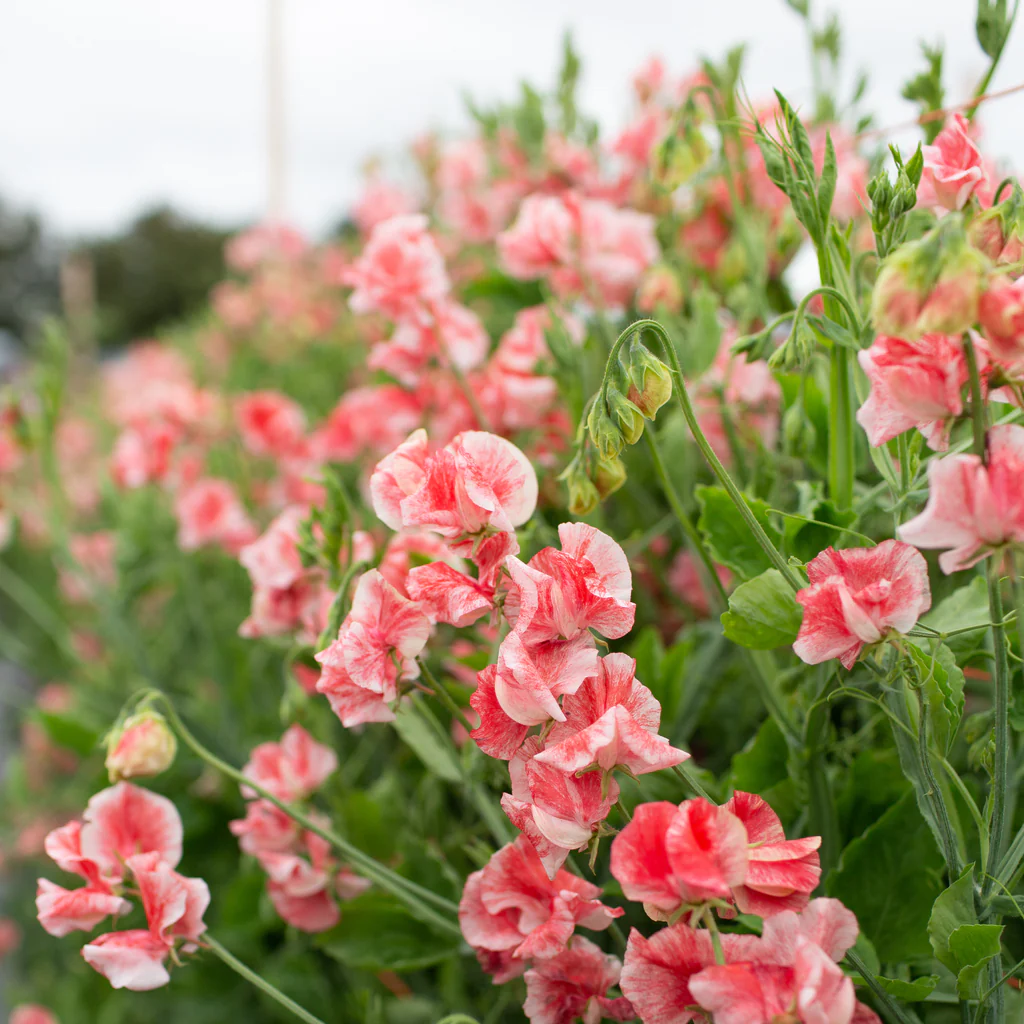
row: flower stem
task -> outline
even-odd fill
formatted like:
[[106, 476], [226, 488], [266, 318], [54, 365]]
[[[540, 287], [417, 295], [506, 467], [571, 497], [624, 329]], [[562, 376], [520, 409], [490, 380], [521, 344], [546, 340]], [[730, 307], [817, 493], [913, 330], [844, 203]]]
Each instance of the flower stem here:
[[271, 803], [299, 824], [302, 828], [319, 836], [343, 854], [356, 870], [407, 905], [416, 916], [450, 934], [461, 935], [461, 929], [453, 919], [438, 912], [437, 907], [452, 915], [457, 914], [457, 905], [389, 869], [331, 830], [324, 827], [298, 809], [283, 801], [205, 748], [186, 727], [169, 697], [160, 690], [145, 690], [145, 699], [163, 704], [169, 721], [181, 739], [192, 751], [209, 765], [239, 784], [253, 790], [263, 799]]
[[308, 1024], [325, 1024], [320, 1019], [305, 1009], [235, 957], [208, 932], [202, 939], [202, 946], [210, 950], [240, 976], [291, 1012], [294, 1016]]
[[846, 953], [846, 960], [862, 977], [866, 986], [872, 991], [879, 1003], [886, 1007], [900, 1024], [913, 1024], [913, 1020], [877, 981], [875, 976], [861, 958], [852, 949]]
[[701, 798], [713, 805], [718, 804], [697, 780], [684, 761], [684, 764], [672, 766], [672, 770], [684, 783], [689, 788]]
[[975, 347], [969, 333], [965, 332], [963, 336], [963, 344], [969, 375], [971, 402], [971, 411], [973, 423], [973, 444], [974, 452], [984, 461], [986, 457], [987, 448], [986, 443], [986, 410], [982, 395], [980, 375]]
[[475, 728], [441, 681], [433, 675], [426, 663], [421, 660], [419, 664], [423, 675], [434, 694], [452, 715], [465, 729], [469, 733]]

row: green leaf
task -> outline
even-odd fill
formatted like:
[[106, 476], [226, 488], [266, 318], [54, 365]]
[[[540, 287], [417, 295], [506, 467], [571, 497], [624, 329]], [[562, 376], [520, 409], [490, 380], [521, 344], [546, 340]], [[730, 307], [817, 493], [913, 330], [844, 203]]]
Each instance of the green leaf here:
[[414, 700], [399, 705], [393, 725], [403, 740], [416, 754], [430, 772], [449, 782], [461, 782], [463, 778], [461, 766], [456, 757], [452, 743], [439, 735], [435, 728], [421, 716]]
[[787, 763], [789, 752], [785, 737], [773, 718], [767, 718], [746, 748], [734, 756], [732, 764], [732, 783], [734, 789], [760, 795], [788, 778], [789, 774]]
[[[745, 580], [752, 579], [771, 567], [768, 557], [749, 530], [742, 516], [725, 490], [719, 487], [697, 487], [695, 493], [702, 510], [698, 524], [707, 541], [713, 558], [732, 569]], [[771, 541], [776, 544], [782, 539], [780, 533], [770, 521], [768, 515], [769, 506], [763, 500], [747, 498], [745, 502]]]
[[700, 377], [710, 368], [721, 347], [722, 327], [719, 318], [720, 299], [717, 294], [702, 284], [693, 295], [691, 301], [693, 313], [686, 336], [686, 343], [680, 354], [680, 359], [687, 377]]
[[412, 916], [397, 902], [384, 893], [368, 892], [343, 905], [340, 923], [318, 937], [317, 942], [326, 953], [351, 967], [374, 971], [389, 970], [401, 972], [423, 969], [455, 956], [459, 946], [459, 938], [448, 935], [440, 935]]
[[881, 961], [896, 962], [928, 955], [931, 951], [927, 928], [933, 905], [941, 889], [942, 858], [929, 831], [923, 827], [913, 794], [908, 792], [875, 823], [844, 849], [838, 866], [826, 883], [828, 894], [841, 900], [856, 914], [862, 931], [873, 944]]
[[944, 642], [955, 654], [964, 655], [981, 648], [984, 638], [986, 625], [990, 620], [987, 586], [984, 576], [975, 576], [969, 584], [956, 590], [934, 607], [920, 619], [922, 623], [939, 632], [965, 629], [977, 625], [977, 629], [946, 638]]
[[975, 924], [961, 926], [953, 931], [949, 938], [949, 950], [959, 967], [957, 974], [957, 990], [962, 998], [978, 999], [987, 987], [986, 980], [982, 976], [991, 960], [1000, 955], [1003, 926], [995, 924]]
[[762, 650], [791, 645], [796, 639], [802, 620], [802, 610], [795, 600], [792, 589], [777, 569], [770, 569], [736, 588], [729, 597], [729, 610], [720, 616], [726, 638], [748, 648]]
[[866, 749], [860, 752], [842, 774], [841, 785], [837, 797], [837, 810], [844, 837], [852, 838], [860, 835], [911, 788], [901, 769], [897, 755], [893, 750]]
[[99, 744], [100, 732], [83, 723], [79, 719], [57, 713], [40, 711], [38, 717], [51, 740], [58, 745], [71, 750], [83, 757], [93, 753]]
[[933, 652], [925, 652], [916, 643], [908, 642], [906, 649], [917, 669], [921, 693], [927, 704], [929, 728], [933, 739], [944, 754], [948, 753], [955, 739], [964, 708], [964, 674], [957, 664], [951, 651], [943, 644], [937, 643]]
[[883, 989], [890, 995], [904, 1002], [919, 1002], [925, 1000], [935, 989], [940, 979], [938, 975], [929, 975], [909, 981], [889, 978], [882, 976], [876, 976], [876, 980]]
[[826, 148], [823, 166], [817, 189], [817, 201], [819, 216], [823, 224], [827, 223], [831, 213], [831, 209], [837, 182], [837, 163], [835, 150], [830, 133], [826, 131]]
[[927, 928], [934, 956], [955, 974], [959, 968], [950, 948], [950, 935], [960, 927], [978, 923], [974, 900], [973, 864], [967, 866], [962, 875], [940, 894], [934, 903]]
[[[856, 513], [851, 510], [839, 510], [831, 499], [825, 497], [823, 485], [819, 482], [799, 481], [795, 484], [797, 492], [797, 517], [786, 516], [784, 522], [785, 549], [803, 562], [808, 562], [827, 547], [836, 545], [842, 536], [843, 528], [851, 526], [857, 519]], [[838, 528], [833, 530], [822, 524], [829, 524]]]

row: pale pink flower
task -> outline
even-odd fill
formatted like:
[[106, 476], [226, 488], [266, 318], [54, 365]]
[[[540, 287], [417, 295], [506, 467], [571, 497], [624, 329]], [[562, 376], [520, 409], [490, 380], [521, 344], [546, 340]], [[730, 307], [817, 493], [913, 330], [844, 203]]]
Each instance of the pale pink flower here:
[[255, 271], [261, 264], [275, 262], [291, 262], [303, 256], [309, 245], [296, 229], [284, 223], [267, 222], [253, 227], [232, 238], [225, 247], [225, 259], [231, 268], [244, 271]]
[[411, 569], [405, 581], [405, 588], [410, 598], [418, 603], [432, 623], [442, 622], [461, 628], [471, 624], [493, 609], [493, 589], [482, 585], [476, 580], [456, 570], [446, 563], [440, 561]]
[[304, 439], [306, 422], [304, 413], [298, 404], [283, 394], [273, 391], [248, 392], [235, 401], [235, 421], [245, 448], [254, 455], [280, 458], [295, 454]]
[[104, 530], [86, 534], [82, 533], [74, 534], [69, 538], [68, 547], [69, 553], [76, 564], [74, 568], [61, 568], [58, 577], [61, 592], [68, 601], [75, 603], [87, 603], [101, 591], [111, 589], [116, 583], [116, 558], [117, 538], [113, 531]]
[[109, 736], [105, 766], [112, 781], [137, 777], [157, 775], [168, 769], [175, 759], [177, 744], [176, 739], [163, 716], [151, 710], [143, 710], [131, 716]]
[[[255, 747], [242, 771], [245, 776], [280, 799], [287, 802], [304, 799], [321, 786], [337, 767], [337, 757], [332, 749], [315, 741], [303, 727], [294, 723], [284, 734], [279, 742], [266, 742]], [[243, 788], [243, 795], [250, 798], [256, 794]]]
[[442, 256], [428, 230], [426, 217], [414, 214], [393, 218], [378, 225], [373, 231], [362, 253], [345, 275], [344, 282], [354, 288], [350, 301], [351, 308], [358, 313], [380, 312], [394, 319], [422, 319], [428, 305], [445, 297], [450, 288]]
[[919, 429], [934, 450], [947, 449], [951, 421], [963, 412], [962, 390], [969, 376], [962, 344], [959, 338], [941, 334], [925, 334], [914, 342], [879, 334], [871, 347], [858, 353], [858, 359], [871, 385], [871, 393], [857, 413], [857, 420], [867, 433], [869, 442], [876, 447], [914, 427]]
[[56, 1015], [46, 1008], [37, 1004], [20, 1004], [12, 1009], [8, 1019], [8, 1024], [60, 1024]]
[[990, 279], [979, 300], [978, 317], [983, 332], [990, 346], [992, 358], [1010, 372], [1018, 375], [1024, 368], [1024, 278], [1013, 281], [1006, 277], [996, 275]]
[[574, 238], [575, 227], [572, 215], [560, 197], [536, 194], [527, 197], [521, 205], [515, 222], [497, 237], [497, 247], [504, 269], [513, 276], [526, 279], [544, 276], [559, 267], [572, 261], [575, 247]]
[[923, 179], [932, 185], [936, 201], [947, 210], [959, 210], [963, 208], [971, 196], [987, 179], [980, 151], [969, 135], [970, 124], [962, 113], [951, 114], [945, 126], [932, 143], [923, 147], [924, 163]]
[[220, 545], [228, 554], [237, 555], [256, 540], [257, 531], [232, 485], [226, 480], [207, 477], [198, 480], [180, 492], [175, 499], [175, 513], [178, 520], [178, 543], [182, 550], [191, 551], [207, 545]]
[[299, 534], [299, 524], [310, 514], [305, 506], [290, 506], [278, 515], [259, 538], [244, 547], [239, 554], [239, 560], [248, 572], [254, 586], [270, 588], [278, 590], [290, 587], [304, 574], [304, 569], [298, 548]]
[[444, 191], [467, 190], [483, 182], [487, 175], [488, 169], [487, 154], [482, 141], [478, 139], [467, 139], [446, 144], [441, 152], [436, 172], [436, 182], [439, 188]]
[[182, 437], [180, 428], [167, 422], [151, 422], [127, 428], [117, 437], [111, 457], [111, 476], [118, 486], [128, 489], [135, 489], [152, 482], [161, 482], [166, 478], [171, 468], [171, 458]]
[[540, 961], [525, 974], [527, 995], [522, 1011], [533, 1024], [570, 1024], [580, 1017], [585, 1024], [597, 1024], [602, 1019], [611, 1019], [624, 1022], [635, 1018], [635, 1013], [628, 999], [607, 997], [608, 989], [617, 984], [621, 970], [621, 963], [585, 938], [577, 936], [571, 940], [568, 949], [551, 959]]
[[375, 176], [366, 182], [360, 195], [352, 209], [352, 216], [362, 236], [370, 235], [378, 225], [395, 217], [415, 213], [419, 205], [416, 198], [408, 189]]
[[124, 988], [134, 991], [149, 991], [167, 984], [171, 978], [164, 963], [169, 954], [169, 948], [161, 939], [144, 928], [102, 934], [85, 945], [82, 950], [83, 957], [95, 970], [104, 975], [115, 989]]
[[[916, 548], [896, 540], [887, 540], [872, 548], [826, 549], [807, 564], [809, 586], [797, 592], [796, 601], [804, 607], [803, 621], [793, 648], [797, 655], [808, 664], [817, 664], [837, 657], [846, 669], [852, 668], [864, 647], [882, 641], [891, 630], [905, 634], [932, 604], [926, 561]], [[901, 537], [907, 534], [907, 523], [901, 530]]]
[[916, 517], [900, 527], [899, 536], [908, 542], [925, 549], [945, 549], [938, 559], [943, 572], [950, 573], [971, 567], [1003, 544], [1024, 544], [1024, 488], [1020, 485], [1024, 475], [1024, 426], [1005, 425], [992, 428], [988, 434], [987, 463], [974, 454], [957, 454], [929, 461], [929, 498], [924, 510]]

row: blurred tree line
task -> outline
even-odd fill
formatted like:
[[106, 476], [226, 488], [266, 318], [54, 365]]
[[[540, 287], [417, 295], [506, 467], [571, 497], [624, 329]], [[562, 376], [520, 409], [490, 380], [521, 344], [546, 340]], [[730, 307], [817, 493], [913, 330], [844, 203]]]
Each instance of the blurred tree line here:
[[26, 347], [43, 317], [62, 313], [61, 267], [72, 257], [76, 267], [89, 269], [94, 307], [91, 330], [99, 347], [115, 347], [153, 334], [161, 325], [190, 316], [204, 306], [211, 288], [225, 275], [224, 244], [235, 230], [212, 227], [191, 219], [164, 205], [143, 212], [125, 230], [105, 237], [77, 240], [59, 239], [51, 233], [38, 215], [17, 209], [0, 198], [0, 331]]

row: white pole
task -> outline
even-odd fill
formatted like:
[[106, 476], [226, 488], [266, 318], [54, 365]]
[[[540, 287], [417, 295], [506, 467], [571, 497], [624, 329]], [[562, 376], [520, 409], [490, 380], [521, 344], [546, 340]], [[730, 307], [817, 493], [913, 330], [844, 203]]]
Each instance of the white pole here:
[[283, 31], [284, 13], [283, 0], [267, 0], [267, 217], [269, 222], [281, 222], [285, 219], [286, 199], [286, 143], [285, 120], [284, 45]]

